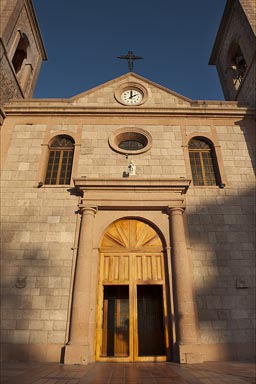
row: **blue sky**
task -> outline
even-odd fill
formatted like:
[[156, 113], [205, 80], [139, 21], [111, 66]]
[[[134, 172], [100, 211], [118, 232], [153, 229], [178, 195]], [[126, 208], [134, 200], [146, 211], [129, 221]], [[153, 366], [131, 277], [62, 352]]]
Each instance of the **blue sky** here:
[[95, 0], [91, 1], [83, 0], [33, 0], [49, 61], [43, 62], [34, 97], [53, 98], [68, 98], [129, 72], [126, 60], [116, 59], [117, 56], [127, 54], [128, 50], [133, 50], [134, 54], [145, 58], [135, 62], [134, 72], [185, 96], [194, 99], [222, 100], [223, 96], [215, 67], [208, 64], [209, 59], [220, 21], [227, 0], [185, 0], [181, 1], [165, 0], [131, 0], [127, 1], [119, 0]]

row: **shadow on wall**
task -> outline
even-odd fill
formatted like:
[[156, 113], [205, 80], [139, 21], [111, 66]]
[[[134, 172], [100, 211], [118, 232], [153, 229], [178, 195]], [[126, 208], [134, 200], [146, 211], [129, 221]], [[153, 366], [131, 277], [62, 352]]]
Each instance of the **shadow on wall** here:
[[[56, 267], [54, 261], [48, 258], [47, 244], [23, 242], [17, 244], [17, 239], [21, 240], [22, 236], [25, 236], [23, 231], [24, 226], [20, 223], [14, 223], [12, 232], [6, 229], [10, 227], [2, 224], [1, 229], [2, 241], [1, 254], [2, 265], [1, 273], [1, 360], [42, 361], [58, 361], [65, 337], [66, 311], [62, 309], [68, 303], [63, 301], [61, 295], [57, 297], [57, 291], [62, 289], [66, 277], [60, 277], [60, 269]], [[47, 348], [47, 343], [52, 343], [51, 349]], [[16, 344], [12, 349], [11, 344]]]
[[[256, 161], [255, 163], [256, 155], [256, 134], [255, 125], [252, 124], [252, 120], [243, 119], [243, 120], [238, 121], [234, 124], [238, 126], [239, 126], [241, 130], [243, 133], [248, 152], [251, 160], [251, 164], [254, 170], [255, 175], [256, 173]], [[243, 151], [243, 149], [241, 146], [240, 150]], [[242, 146], [242, 142], [241, 140], [241, 144]], [[243, 154], [242, 157], [240, 158], [243, 158]]]
[[28, 348], [24, 347], [29, 344], [29, 326], [33, 320], [40, 322], [40, 314], [33, 307], [34, 297], [39, 296], [39, 288], [36, 288], [36, 277], [33, 276], [28, 269], [35, 265], [38, 253], [38, 249], [29, 250], [21, 249], [15, 240], [22, 237], [22, 224], [15, 223], [10, 228], [14, 230], [9, 230], [9, 225], [2, 224], [1, 229], [1, 236], [2, 240], [1, 253], [2, 266], [1, 271], [1, 340], [2, 344], [6, 344], [17, 343], [12, 353], [3, 345], [1, 356], [3, 360], [8, 359], [13, 359], [17, 358], [25, 361], [29, 358], [28, 353]]
[[[255, 189], [239, 189], [242, 193], [237, 190], [225, 188], [221, 190], [218, 196], [203, 196], [197, 200], [198, 204], [192, 207], [188, 207], [186, 214], [188, 223], [192, 261], [193, 265], [198, 315], [200, 326], [201, 340], [202, 344], [226, 344], [226, 353], [223, 351], [223, 359], [230, 359], [251, 358], [254, 354], [254, 344], [255, 332], [254, 328], [255, 314], [255, 208]], [[211, 199], [214, 200], [214, 204], [205, 203]]]

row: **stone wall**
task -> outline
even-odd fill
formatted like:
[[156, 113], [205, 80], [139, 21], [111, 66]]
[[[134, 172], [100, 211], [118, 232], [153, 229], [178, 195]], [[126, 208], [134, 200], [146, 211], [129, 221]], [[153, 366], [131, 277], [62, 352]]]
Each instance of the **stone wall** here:
[[40, 117], [22, 116], [15, 119], [6, 119], [4, 129], [9, 130], [9, 146], [2, 174], [2, 293], [3, 297], [2, 316], [3, 342], [19, 344], [25, 356], [45, 360], [59, 360], [61, 348], [68, 339], [68, 319], [72, 278], [72, 264], [75, 260], [80, 219], [77, 210], [78, 198], [71, 187], [47, 187], [37, 188], [39, 170], [46, 160], [42, 155], [42, 145], [51, 134], [69, 133], [80, 138], [80, 153], [74, 174], [79, 177], [121, 178], [131, 158], [135, 161], [137, 177], [150, 178], [166, 177], [173, 178], [188, 177], [182, 137], [195, 134], [208, 135], [215, 130], [220, 145], [227, 184], [223, 190], [218, 187], [189, 187], [186, 203], [187, 237], [193, 271], [202, 344], [249, 343], [253, 338], [254, 288], [254, 271], [253, 168], [246, 141], [246, 136], [235, 118], [226, 119], [158, 118], [140, 118], [140, 127], [147, 130], [152, 136], [152, 147], [150, 151], [127, 159], [110, 148], [108, 141], [109, 135], [121, 126], [134, 126], [134, 117], [95, 117], [67, 116], [63, 125], [63, 117], [51, 116]]
[[242, 7], [251, 25], [252, 29], [256, 35], [256, 22], [255, 18], [256, 10], [256, 4], [254, 0], [239, 0]]
[[15, 75], [13, 70], [10, 65], [10, 63], [5, 54], [4, 51], [3, 47], [1, 45], [1, 51], [0, 72], [0, 81], [1, 85], [0, 98], [0, 104], [3, 104], [9, 100], [13, 98], [23, 98], [23, 95], [18, 83]]
[[[14, 129], [5, 169], [2, 175], [2, 191], [3, 195], [2, 208], [2, 272], [2, 293], [3, 297], [2, 306], [2, 327], [4, 334], [2, 342], [20, 344], [24, 358], [34, 359], [35, 348], [31, 351], [23, 346], [30, 344], [45, 346], [37, 351], [37, 358], [51, 360], [51, 355], [55, 350], [54, 345], [58, 343], [58, 356], [60, 352], [60, 347], [65, 341], [70, 283], [76, 221], [77, 197], [70, 195], [65, 188], [34, 189], [34, 184], [40, 157], [42, 139], [44, 135], [45, 126], [37, 125], [21, 126], [17, 125]], [[52, 348], [44, 348], [48, 344], [53, 344]], [[11, 188], [12, 180], [16, 181]]]
[[[0, 2], [1, 21], [0, 30], [1, 32], [1, 36], [5, 34], [8, 29], [12, 29], [13, 25], [13, 21], [18, 18], [17, 17], [19, 13], [19, 8], [24, 2], [24, 0], [4, 0]], [[9, 35], [8, 31], [6, 35]]]

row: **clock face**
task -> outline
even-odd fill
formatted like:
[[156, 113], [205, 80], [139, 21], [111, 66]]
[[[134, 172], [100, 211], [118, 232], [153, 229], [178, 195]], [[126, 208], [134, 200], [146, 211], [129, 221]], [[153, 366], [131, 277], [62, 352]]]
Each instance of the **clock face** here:
[[135, 89], [129, 88], [131, 89], [126, 89], [126, 90], [122, 92], [121, 97], [122, 100], [125, 104], [130, 105], [134, 105], [138, 104], [142, 101], [143, 97], [143, 96], [142, 92], [136, 89]]

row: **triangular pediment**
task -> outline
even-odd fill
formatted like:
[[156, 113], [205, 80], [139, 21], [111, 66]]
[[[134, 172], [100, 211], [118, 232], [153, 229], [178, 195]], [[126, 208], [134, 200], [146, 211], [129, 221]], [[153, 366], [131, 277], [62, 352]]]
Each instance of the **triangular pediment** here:
[[132, 87], [137, 86], [144, 90], [144, 97], [143, 102], [139, 105], [133, 105], [128, 107], [153, 108], [169, 108], [173, 107], [186, 106], [190, 105], [191, 100], [145, 78], [139, 75], [132, 73], [128, 73], [124, 75], [102, 84], [96, 87], [77, 95], [70, 99], [70, 101], [73, 105], [82, 106], [104, 108], [121, 108], [125, 106], [125, 104], [121, 102], [118, 96], [125, 87]]

